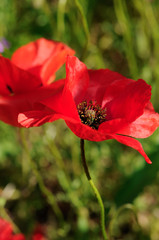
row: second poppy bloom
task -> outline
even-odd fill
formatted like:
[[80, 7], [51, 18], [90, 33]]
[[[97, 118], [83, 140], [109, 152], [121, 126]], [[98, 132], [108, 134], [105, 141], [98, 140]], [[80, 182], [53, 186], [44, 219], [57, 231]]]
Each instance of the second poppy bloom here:
[[[26, 239], [24, 235], [19, 233], [20, 234], [14, 234], [13, 232], [13, 228], [11, 224], [12, 223], [10, 223], [5, 220], [1, 218], [0, 219], [0, 240], [24, 240]], [[43, 233], [42, 228], [43, 227], [40, 227], [36, 229], [32, 235], [31, 239], [30, 237], [29, 239], [34, 240], [46, 240], [46, 239]]]
[[25, 237], [21, 234], [13, 234], [12, 227], [10, 223], [1, 218], [0, 219], [0, 240], [25, 240]]
[[66, 60], [66, 56], [74, 54], [74, 50], [62, 43], [44, 39], [45, 38], [41, 38], [33, 42], [32, 42], [18, 49], [13, 55], [11, 61], [1, 56], [0, 57], [0, 120], [11, 125], [21, 127], [17, 120], [18, 114], [20, 112], [32, 110], [36, 109], [40, 110], [42, 106], [37, 106], [37, 102], [45, 98], [54, 94], [60, 88], [64, 80], [51, 83], [55, 77], [55, 72], [63, 65]]
[[11, 60], [16, 66], [31, 73], [32, 74], [41, 79], [43, 85], [45, 85], [49, 84], [53, 82], [55, 78], [55, 74], [60, 67], [65, 63], [67, 54], [68, 55], [74, 55], [75, 51], [67, 46], [67, 45], [61, 42], [54, 41], [52, 40], [48, 40], [44, 38], [40, 38], [33, 42], [31, 42], [17, 49], [13, 54]]

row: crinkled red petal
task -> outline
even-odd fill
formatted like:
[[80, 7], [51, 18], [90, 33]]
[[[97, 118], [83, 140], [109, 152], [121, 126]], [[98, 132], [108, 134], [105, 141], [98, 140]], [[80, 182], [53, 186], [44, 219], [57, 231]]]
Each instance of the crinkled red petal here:
[[107, 110], [107, 119], [110, 120], [118, 118], [122, 118], [126, 119], [129, 123], [134, 121], [140, 116], [143, 114], [145, 107], [148, 103], [151, 97], [151, 86], [147, 84], [144, 80], [140, 79], [138, 81], [134, 81], [128, 84], [120, 93], [120, 95], [115, 98], [111, 101], [106, 104], [105, 106]]
[[[41, 104], [40, 101], [50, 96], [55, 95], [62, 89], [63, 89], [63, 85], [64, 81], [60, 80], [52, 84], [47, 87], [42, 87], [36, 90], [37, 91], [33, 91], [23, 94], [19, 94], [11, 96], [5, 97], [1, 97], [0, 100], [0, 120], [3, 121], [8, 124], [15, 126], [21, 127], [22, 125], [18, 123], [18, 114], [21, 113], [28, 111], [38, 111], [40, 110], [41, 112], [46, 111], [47, 107]], [[47, 113], [48, 115], [48, 111], [47, 109]]]
[[[99, 129], [98, 129], [101, 133], [105, 134], [114, 133], [118, 133], [118, 131], [124, 127], [128, 125], [126, 124], [128, 124], [126, 120], [121, 118], [116, 118], [118, 119], [114, 119], [107, 121], [106, 119], [106, 121], [99, 125]], [[107, 116], [106, 117], [107, 119]]]
[[25, 71], [17, 67], [13, 64], [12, 64], [10, 60], [1, 56], [0, 57], [0, 86], [1, 86], [0, 90], [0, 94], [3, 96], [21, 93], [21, 94], [26, 92], [31, 91], [39, 87], [40, 87], [41, 83], [39, 79]]
[[112, 138], [109, 135], [101, 133], [100, 131], [93, 129], [87, 125], [83, 124], [80, 122], [65, 121], [67, 125], [75, 135], [82, 139], [88, 140], [90, 141], [94, 141], [99, 142], [97, 141], [102, 141], [107, 140]]
[[[22, 111], [18, 118], [19, 123], [23, 126], [26, 127], [40, 126], [46, 122], [49, 122], [54, 121], [60, 118], [65, 120], [69, 120], [73, 122], [81, 122], [78, 114], [77, 109], [71, 94], [69, 90], [67, 93], [62, 88], [58, 88], [59, 91], [56, 91], [56, 95], [52, 93], [51, 97], [44, 98], [39, 101], [43, 110], [37, 111], [40, 109], [33, 107], [35, 108], [31, 111]], [[54, 85], [56, 82], [52, 84]]]
[[152, 163], [150, 159], [148, 157], [144, 151], [142, 146], [140, 142], [133, 138], [125, 136], [114, 134], [109, 135], [114, 139], [121, 143], [130, 147], [136, 150], [144, 157], [146, 162], [150, 164]]
[[41, 38], [37, 40], [19, 48], [19, 49], [15, 51], [11, 59], [14, 64], [19, 67], [30, 72], [38, 77], [40, 77], [44, 85], [48, 84], [54, 80], [56, 71], [65, 63], [67, 54], [68, 55], [74, 55], [74, 50], [73, 50], [63, 43], [50, 40], [47, 40], [43, 38]]
[[108, 69], [100, 69], [98, 70], [88, 70], [89, 75], [90, 79], [89, 84], [85, 98], [87, 99], [85, 100], [96, 100], [98, 104], [99, 104], [103, 107], [104, 107], [106, 103], [110, 101], [115, 97], [117, 97], [120, 93], [125, 87], [127, 85], [131, 82], [134, 81], [126, 78], [120, 74], [116, 72], [114, 72]]
[[41, 103], [43, 104], [55, 112], [55, 113], [60, 114], [63, 116], [70, 117], [71, 119], [75, 119], [76, 121], [80, 121], [80, 120], [74, 100], [70, 91], [66, 91], [68, 90], [65, 88], [55, 94], [49, 98], [42, 100]]
[[153, 108], [151, 103], [149, 102], [147, 106], [146, 106], [142, 115], [133, 122], [129, 124], [125, 125], [126, 126], [122, 128], [117, 131], [117, 133], [134, 137], [139, 138], [144, 138], [148, 137], [153, 134], [153, 133], [159, 126], [159, 114], [155, 112]]
[[60, 114], [56, 113], [52, 111], [50, 115], [50, 113], [47, 108], [47, 110], [37, 111], [30, 111], [22, 113], [21, 112], [18, 116], [18, 121], [20, 125], [27, 128], [32, 127], [37, 127], [42, 125], [48, 122], [52, 122], [58, 120], [58, 119], [62, 119], [67, 121], [71, 121], [72, 123], [77, 124], [77, 120], [68, 116], [67, 116]]
[[[68, 56], [67, 58], [66, 65], [66, 80], [65, 89], [65, 93], [66, 95], [68, 91], [71, 93], [76, 105], [82, 101], [83, 101], [85, 95], [89, 84], [89, 77], [87, 69], [84, 63], [83, 63], [76, 57], [72, 56]], [[66, 97], [67, 99], [67, 96]]]

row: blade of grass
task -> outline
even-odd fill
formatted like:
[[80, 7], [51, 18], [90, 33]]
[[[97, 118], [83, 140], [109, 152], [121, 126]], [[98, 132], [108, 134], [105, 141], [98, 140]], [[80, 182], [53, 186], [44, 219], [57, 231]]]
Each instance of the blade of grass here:
[[65, 23], [64, 18], [65, 12], [65, 8], [67, 1], [68, 0], [59, 0], [58, 4], [57, 13], [57, 33], [59, 37], [59, 38], [64, 35], [65, 29]]
[[89, 35], [89, 30], [87, 20], [84, 13], [83, 8], [79, 1], [80, 0], [74, 0], [77, 8], [78, 8], [79, 12], [80, 12], [81, 18], [82, 23], [86, 38], [86, 42], [81, 56], [81, 60], [85, 57], [86, 51], [87, 53], [90, 38]]
[[128, 14], [128, 10], [126, 5], [125, 0], [114, 0], [114, 7], [117, 19], [121, 27], [124, 40], [125, 50], [126, 55], [130, 72], [133, 78], [136, 78], [138, 74], [137, 60], [136, 59], [134, 48], [134, 38], [132, 34], [132, 25]]
[[30, 155], [30, 154], [26, 141], [24, 133], [24, 129], [20, 129], [20, 135], [22, 143], [22, 145], [26, 153], [29, 160], [29, 162], [34, 174], [35, 174], [37, 181], [42, 192], [46, 197], [47, 201], [52, 208], [56, 215], [60, 221], [63, 221], [63, 216], [61, 211], [57, 204], [56, 199], [53, 194], [53, 193], [49, 192], [51, 191], [47, 189], [39, 172], [38, 171], [37, 167], [35, 163], [32, 159]]

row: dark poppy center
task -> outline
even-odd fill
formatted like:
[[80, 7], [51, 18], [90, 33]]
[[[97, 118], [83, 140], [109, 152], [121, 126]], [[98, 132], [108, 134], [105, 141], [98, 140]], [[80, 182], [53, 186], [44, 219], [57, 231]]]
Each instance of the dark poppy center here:
[[99, 125], [105, 121], [106, 121], [106, 109], [102, 109], [102, 107], [94, 101], [95, 102], [91, 101], [87, 102], [88, 101], [84, 101], [80, 103], [79, 103], [77, 107], [80, 118], [82, 123], [87, 125], [94, 129], [98, 129]]

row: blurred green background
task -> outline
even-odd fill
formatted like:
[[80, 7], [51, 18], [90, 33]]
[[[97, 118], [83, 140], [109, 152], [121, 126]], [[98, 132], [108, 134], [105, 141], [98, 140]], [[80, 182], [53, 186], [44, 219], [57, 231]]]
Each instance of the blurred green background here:
[[[76, 51], [76, 56], [83, 60], [90, 69], [107, 68], [116, 71], [130, 78], [136, 79], [143, 78], [147, 83], [152, 85], [152, 102], [157, 112], [159, 109], [159, 0], [113, 0], [58, 0], [0, 0], [0, 35], [9, 41], [11, 47], [3, 52], [3, 56], [10, 57], [18, 47], [36, 39], [43, 37], [64, 42]], [[15, 232], [18, 228], [28, 237], [36, 225], [40, 224], [45, 227], [48, 240], [57, 240], [61, 239], [72, 240], [98, 240], [102, 239], [100, 227], [99, 207], [96, 199], [83, 172], [80, 156], [80, 150], [79, 139], [68, 129], [63, 120], [47, 124], [39, 128], [26, 129], [21, 130], [0, 122], [0, 216], [13, 221], [15, 225]], [[159, 131], [157, 130], [151, 137], [140, 141], [143, 145], [145, 151], [152, 161], [152, 165], [146, 164], [144, 158], [137, 152], [112, 140], [97, 143], [93, 142], [86, 142], [86, 155], [91, 174], [101, 194], [104, 203], [106, 216], [106, 227], [111, 240], [132, 240], [136, 239], [141, 240], [159, 240], [159, 156]], [[53, 193], [54, 199], [63, 215], [63, 220], [48, 203], [41, 178], [47, 188]], [[23, 145], [22, 134], [26, 141], [32, 161], [32, 164]], [[58, 78], [64, 77], [66, 73], [63, 66], [57, 74]]]

